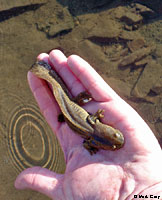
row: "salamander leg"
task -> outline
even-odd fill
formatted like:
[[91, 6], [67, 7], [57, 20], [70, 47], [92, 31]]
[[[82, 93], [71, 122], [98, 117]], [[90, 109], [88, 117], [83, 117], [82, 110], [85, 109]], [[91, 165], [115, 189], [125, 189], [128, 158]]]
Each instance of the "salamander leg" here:
[[96, 154], [98, 150], [99, 149], [92, 146], [90, 145], [92, 145], [92, 141], [90, 140], [84, 140], [83, 143], [84, 148], [88, 150], [91, 155]]
[[90, 114], [87, 118], [87, 120], [91, 125], [95, 125], [97, 119], [99, 119], [99, 120], [105, 116], [103, 114], [104, 110], [103, 109], [99, 109], [95, 114], [91, 115]]
[[73, 97], [73, 101], [77, 103], [79, 105], [83, 105], [87, 103], [92, 100], [92, 98], [90, 94], [87, 92], [86, 91], [79, 93], [74, 99]]
[[104, 117], [104, 113], [103, 115], [104, 111], [103, 109], [99, 109], [94, 115], [94, 116], [96, 119], [100, 119]]

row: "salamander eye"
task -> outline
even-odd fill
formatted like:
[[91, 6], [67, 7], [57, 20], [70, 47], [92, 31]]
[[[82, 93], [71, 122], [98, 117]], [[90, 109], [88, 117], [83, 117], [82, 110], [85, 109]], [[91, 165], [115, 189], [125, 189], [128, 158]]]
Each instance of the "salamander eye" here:
[[121, 135], [117, 132], [112, 135], [116, 138], [119, 138], [120, 136]]

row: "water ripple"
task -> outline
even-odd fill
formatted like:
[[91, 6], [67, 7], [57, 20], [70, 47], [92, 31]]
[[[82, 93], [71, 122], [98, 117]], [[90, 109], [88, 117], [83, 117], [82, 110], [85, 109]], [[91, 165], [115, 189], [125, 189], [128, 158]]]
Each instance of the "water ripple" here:
[[[63, 155], [61, 150], [57, 139], [52, 131], [45, 121], [45, 120], [34, 103], [30, 104], [25, 102], [22, 98], [10, 92], [6, 93], [6, 90], [4, 94], [0, 89], [0, 93], [3, 98], [2, 114], [3, 112], [5, 117], [4, 117], [0, 124], [5, 124], [5, 129], [0, 125], [0, 137], [6, 138], [7, 143], [10, 157], [15, 168], [19, 172], [26, 168], [34, 166], [39, 166], [44, 167], [50, 169], [54, 171], [63, 171], [64, 167], [63, 159]], [[0, 101], [0, 105], [2, 105], [1, 100]]]

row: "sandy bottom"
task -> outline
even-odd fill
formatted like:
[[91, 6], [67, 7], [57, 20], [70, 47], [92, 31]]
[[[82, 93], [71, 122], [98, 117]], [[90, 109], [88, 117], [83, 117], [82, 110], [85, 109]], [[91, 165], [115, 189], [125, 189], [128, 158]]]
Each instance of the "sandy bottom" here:
[[30, 167], [38, 165], [63, 174], [65, 169], [65, 165], [62, 151], [56, 138], [42, 116], [29, 88], [26, 78], [27, 72], [39, 53], [44, 52], [48, 52], [52, 49], [57, 48], [63, 50], [66, 55], [77, 54], [87, 60], [115, 91], [130, 104], [133, 106], [149, 125], [162, 145], [162, 62], [161, 54], [162, 50], [162, 21], [161, 17], [162, 3], [157, 0], [151, 4], [141, 0], [144, 4], [129, 3], [129, 1], [93, 1], [87, 2], [75, 0], [61, 4], [62, 1], [53, 1], [33, 0], [32, 6], [28, 0], [23, 5], [22, 1], [16, 0], [12, 3], [5, 0], [2, 4], [1, 14], [2, 18], [0, 22], [0, 61], [1, 65], [0, 82], [0, 192], [0, 199], [4, 200], [8, 199], [13, 200], [44, 200], [48, 198], [38, 193], [30, 191], [17, 191], [13, 185], [17, 175], [24, 169]]

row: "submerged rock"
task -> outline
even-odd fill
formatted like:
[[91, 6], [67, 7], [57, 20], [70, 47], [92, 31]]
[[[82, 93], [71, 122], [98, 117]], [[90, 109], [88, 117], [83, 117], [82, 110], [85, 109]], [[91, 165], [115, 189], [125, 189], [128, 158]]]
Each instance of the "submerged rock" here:
[[119, 23], [118, 23], [114, 20], [107, 18], [106, 20], [98, 21], [98, 24], [92, 28], [88, 34], [88, 36], [87, 38], [94, 41], [99, 42], [108, 42], [117, 41], [121, 32], [120, 26]]
[[131, 52], [133, 52], [139, 49], [144, 47], [146, 42], [145, 41], [143, 38], [138, 38], [134, 40], [127, 43], [128, 47]]
[[135, 63], [135, 62], [139, 61], [144, 58], [152, 52], [152, 48], [148, 47], [144, 47], [144, 48], [137, 50], [127, 56], [126, 56], [120, 61], [118, 66], [120, 67], [124, 67]]
[[[40, 31], [44, 32], [47, 36], [48, 37], [54, 37], [58, 35], [58, 34], [67, 33], [72, 30], [74, 26], [74, 22], [72, 17], [67, 8], [66, 7], [62, 9], [62, 8], [58, 3], [57, 7], [55, 4], [50, 3], [50, 7], [48, 4], [42, 7], [36, 12], [35, 11], [35, 16], [37, 28]], [[42, 20], [45, 19], [47, 20]]]
[[115, 10], [115, 14], [116, 18], [117, 18], [121, 21], [125, 22], [126, 24], [131, 25], [139, 24], [143, 19], [143, 18], [140, 14], [130, 11], [132, 10], [122, 6], [120, 6]]
[[132, 5], [136, 13], [138, 13], [145, 17], [150, 18], [154, 16], [155, 16], [155, 12], [150, 8], [149, 8], [144, 5], [137, 3], [136, 3], [132, 4]]
[[13, 8], [26, 6], [34, 4], [40, 4], [47, 3], [48, 0], [31, 0], [33, 1], [29, 0], [24, 0], [26, 1], [19, 0], [11, 1], [1, 0], [0, 3], [0, 11], [8, 10]]
[[161, 79], [162, 73], [162, 66], [154, 61], [152, 60], [151, 62], [146, 65], [143, 71], [134, 87], [132, 91], [132, 95], [138, 97], [146, 97], [152, 88], [153, 90], [157, 87], [156, 86], [158, 82], [161, 88], [162, 86], [162, 77]]

